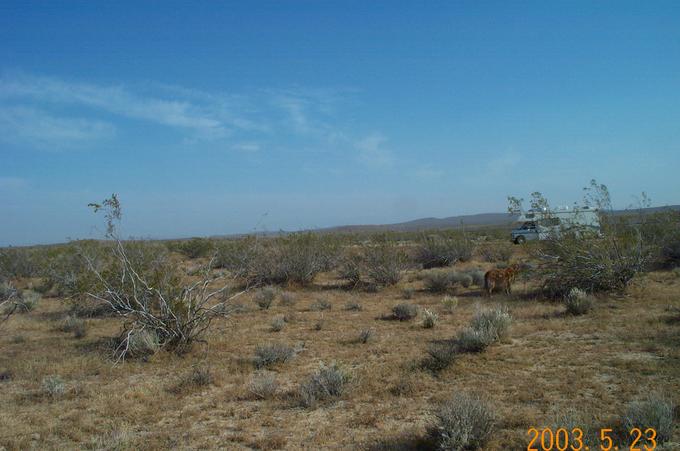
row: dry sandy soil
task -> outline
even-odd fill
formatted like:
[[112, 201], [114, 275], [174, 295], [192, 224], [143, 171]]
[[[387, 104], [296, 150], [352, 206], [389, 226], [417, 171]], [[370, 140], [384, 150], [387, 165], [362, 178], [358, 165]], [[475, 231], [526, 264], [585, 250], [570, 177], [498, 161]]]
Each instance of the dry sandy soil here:
[[[348, 291], [327, 273], [310, 288], [289, 288], [298, 301], [292, 306], [281, 305], [278, 298], [269, 310], [259, 310], [250, 293], [239, 301], [247, 308], [228, 319], [215, 323], [206, 345], [197, 345], [191, 353], [181, 356], [160, 352], [146, 361], [130, 360], [114, 366], [104, 342], [118, 332], [121, 324], [114, 318], [87, 319], [88, 335], [80, 340], [56, 328], [69, 309], [59, 298], [44, 298], [34, 311], [13, 316], [0, 331], [0, 448], [13, 449], [407, 449], [416, 448], [431, 422], [436, 405], [460, 390], [482, 393], [494, 407], [499, 420], [488, 449], [527, 449], [527, 428], [547, 425], [568, 408], [591, 415], [596, 425], [609, 425], [617, 420], [630, 400], [654, 392], [664, 393], [680, 404], [680, 277], [670, 272], [654, 272], [640, 276], [624, 295], [599, 297], [593, 312], [580, 317], [567, 316], [560, 304], [535, 300], [525, 293], [523, 283], [516, 283], [513, 296], [495, 295], [488, 300], [475, 287], [458, 292], [459, 306], [450, 314], [441, 305], [442, 295], [427, 294], [411, 272], [398, 286], [372, 293]], [[479, 354], [463, 354], [448, 368], [436, 374], [417, 368], [430, 342], [450, 338], [467, 325], [478, 307], [505, 304], [513, 316], [510, 338]], [[338, 401], [309, 410], [299, 406], [293, 395], [299, 384], [322, 363], [338, 362], [352, 373], [349, 389]], [[255, 373], [253, 357], [257, 345], [271, 342], [287, 343], [302, 349], [291, 361], [273, 367], [280, 387], [274, 399], [257, 400], [247, 388]], [[421, 317], [403, 322], [382, 319], [401, 299], [403, 287], [416, 288], [412, 303], [439, 313], [439, 323], [432, 329], [422, 328]], [[195, 365], [206, 365], [215, 380], [209, 385], [173, 390]], [[43, 377], [58, 374], [66, 382], [66, 394], [52, 399], [40, 390]], [[273, 316], [284, 314], [289, 321], [279, 333], [269, 328]], [[332, 310], [320, 312], [309, 308], [320, 297], [331, 302]], [[362, 329], [372, 329], [375, 337], [365, 345], [354, 340]], [[362, 311], [345, 310], [348, 301], [360, 302]], [[674, 442], [680, 442], [676, 427]]]

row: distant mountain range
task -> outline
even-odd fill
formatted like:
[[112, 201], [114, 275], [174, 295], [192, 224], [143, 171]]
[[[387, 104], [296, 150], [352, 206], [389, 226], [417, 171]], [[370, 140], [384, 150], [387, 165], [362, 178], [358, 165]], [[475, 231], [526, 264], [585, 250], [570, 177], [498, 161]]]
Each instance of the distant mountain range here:
[[[404, 222], [388, 224], [346, 225], [315, 229], [299, 230], [305, 232], [333, 233], [384, 232], [392, 231], [401, 232], [413, 232], [442, 229], [458, 229], [464, 227], [472, 228], [483, 227], [510, 227], [519, 216], [506, 213], [479, 213], [481, 214], [463, 215], [440, 218], [431, 217], [427, 218], [422, 218]], [[638, 209], [612, 210], [608, 215], [619, 216], [641, 214], [650, 214], [664, 210], [680, 211], [680, 204], [667, 206]], [[283, 235], [295, 232], [281, 230], [277, 232], [258, 232], [258, 234], [268, 236]], [[231, 234], [229, 235], [215, 236], [215, 238], [238, 237], [249, 234]]]
[[[482, 214], [463, 215], [440, 218], [433, 217], [417, 219], [405, 222], [389, 224], [369, 225], [347, 225], [318, 229], [314, 230], [320, 232], [370, 232], [393, 231], [417, 231], [441, 229], [455, 229], [463, 227], [509, 226], [519, 217], [516, 215], [511, 215], [507, 213], [480, 213]], [[607, 214], [615, 216], [638, 214], [641, 210], [643, 214], [649, 214], [668, 209], [680, 211], [680, 205], [671, 205], [673, 206], [657, 207], [638, 209], [614, 210]]]

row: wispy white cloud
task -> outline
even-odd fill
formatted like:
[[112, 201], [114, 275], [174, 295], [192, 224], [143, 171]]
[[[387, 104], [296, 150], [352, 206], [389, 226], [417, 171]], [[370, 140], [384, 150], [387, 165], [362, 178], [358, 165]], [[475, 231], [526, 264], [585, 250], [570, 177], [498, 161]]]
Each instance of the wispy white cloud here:
[[121, 86], [104, 86], [80, 83], [69, 83], [57, 79], [42, 77], [21, 76], [12, 78], [0, 78], [0, 98], [11, 99], [28, 98], [38, 102], [81, 105], [125, 117], [153, 122], [164, 125], [192, 129], [208, 138], [221, 137], [225, 131], [225, 126], [218, 120], [198, 110], [189, 102], [137, 96]]
[[304, 147], [319, 152], [344, 154], [351, 151], [361, 163], [376, 169], [393, 165], [393, 153], [386, 147], [387, 137], [377, 131], [360, 138], [343, 126], [343, 116], [339, 113], [346, 98], [355, 92], [350, 89], [314, 89], [298, 87], [282, 89], [261, 89], [243, 93], [212, 92], [172, 85], [148, 83], [134, 86], [97, 84], [67, 81], [56, 78], [13, 73], [0, 75], [0, 129], [8, 139], [42, 148], [68, 147], [112, 137], [118, 128], [122, 130], [128, 125], [121, 118], [152, 123], [179, 131], [179, 142], [191, 146], [207, 141], [219, 142], [221, 148], [247, 153], [262, 151], [261, 142], [277, 143], [269, 151], [286, 152], [301, 152]]
[[112, 124], [103, 121], [80, 118], [67, 118], [57, 117], [38, 109], [23, 107], [0, 108], [0, 140], [6, 142], [24, 144], [47, 150], [76, 147], [92, 142], [110, 138], [115, 134], [115, 128]]
[[355, 146], [359, 153], [358, 157], [361, 162], [369, 166], [376, 167], [383, 167], [393, 165], [394, 159], [391, 151], [385, 148], [384, 145], [387, 139], [382, 133], [374, 132], [357, 141]]

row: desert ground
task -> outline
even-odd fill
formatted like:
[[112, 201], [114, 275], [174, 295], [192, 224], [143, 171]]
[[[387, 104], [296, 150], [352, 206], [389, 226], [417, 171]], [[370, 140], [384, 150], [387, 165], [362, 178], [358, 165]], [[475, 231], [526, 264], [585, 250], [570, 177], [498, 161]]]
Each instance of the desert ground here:
[[[577, 316], [567, 314], [562, 303], [536, 296], [532, 272], [513, 283], [513, 293], [484, 296], [480, 286], [458, 287], [448, 294], [425, 291], [419, 269], [408, 269], [398, 284], [377, 290], [350, 287], [333, 271], [319, 274], [310, 285], [277, 287], [272, 305], [266, 310], [256, 304], [257, 287], [231, 302], [239, 306], [228, 318], [215, 320], [204, 340], [182, 355], [167, 351], [116, 362], [108, 342], [121, 331], [121, 320], [112, 316], [84, 318], [85, 334], [77, 338], [62, 326], [72, 306], [63, 299], [45, 294], [33, 310], [12, 315], [2, 326], [0, 337], [0, 448], [9, 450], [22, 449], [431, 449], [427, 438], [438, 406], [459, 391], [480, 394], [494, 410], [495, 427], [484, 450], [527, 449], [529, 428], [556, 425], [566, 415], [576, 415], [584, 428], [616, 427], [629, 401], [660, 393], [680, 405], [680, 273], [667, 269], [639, 274], [623, 293], [595, 294], [592, 312]], [[506, 307], [513, 320], [507, 336], [480, 353], [459, 353], [448, 367], [433, 372], [422, 364], [430, 345], [454, 338], [480, 309]], [[330, 401], [304, 407], [298, 400], [298, 386], [321, 365], [339, 364], [350, 377], [340, 396]], [[257, 370], [254, 359], [258, 345], [285, 343], [295, 350], [291, 359]], [[418, 306], [417, 317], [402, 321], [389, 317], [394, 305], [408, 303]], [[486, 270], [496, 265], [475, 258], [454, 267]], [[45, 381], [56, 374], [63, 383], [62, 392], [51, 393]], [[439, 315], [435, 327], [423, 328], [424, 309]], [[26, 289], [40, 283], [35, 277], [15, 280], [16, 287]], [[266, 394], [252, 388], [264, 377], [274, 386]], [[456, 296], [458, 305], [447, 307], [441, 300], [446, 296]], [[186, 267], [207, 261], [181, 257]], [[680, 441], [677, 429], [667, 450]], [[523, 260], [520, 250], [511, 259]], [[272, 326], [278, 316], [280, 331]]]

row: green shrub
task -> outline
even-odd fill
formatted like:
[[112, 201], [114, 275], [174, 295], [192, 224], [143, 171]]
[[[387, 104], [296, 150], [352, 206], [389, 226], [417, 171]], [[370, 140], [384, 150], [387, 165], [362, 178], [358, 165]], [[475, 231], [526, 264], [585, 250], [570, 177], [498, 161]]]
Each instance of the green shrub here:
[[21, 309], [24, 311], [31, 311], [37, 307], [41, 299], [41, 295], [35, 291], [29, 290], [23, 290], [21, 293], [22, 302], [21, 305]]
[[349, 373], [338, 365], [334, 363], [328, 366], [321, 362], [318, 370], [314, 373], [304, 382], [300, 384], [298, 391], [298, 398], [302, 406], [309, 408], [315, 407], [318, 403], [335, 399], [339, 397], [343, 394], [350, 379]]
[[649, 251], [645, 249], [639, 236], [631, 232], [630, 234], [617, 237], [609, 236], [602, 238], [589, 239], [566, 235], [559, 239], [547, 240], [543, 248], [539, 251], [544, 260], [542, 267], [544, 278], [544, 286], [551, 295], [562, 298], [570, 288], [578, 288], [587, 292], [623, 291], [637, 273], [644, 269], [650, 258]]
[[474, 248], [471, 242], [464, 237], [456, 238], [446, 237], [435, 235], [428, 235], [420, 238], [417, 249], [416, 262], [420, 263], [424, 269], [448, 266], [452, 265], [459, 261], [465, 261], [470, 260]]
[[376, 284], [381, 285], [393, 285], [399, 282], [402, 276], [402, 271], [406, 269], [407, 265], [407, 257], [405, 253], [398, 244], [385, 238], [382, 238], [369, 245], [363, 246], [363, 266], [366, 273], [370, 280]]
[[478, 396], [465, 393], [458, 393], [442, 405], [435, 414], [436, 421], [431, 430], [432, 438], [437, 445], [437, 449], [444, 450], [463, 450], [484, 448], [493, 433], [496, 420], [491, 407]]
[[177, 249], [179, 252], [192, 259], [208, 256], [214, 249], [214, 246], [211, 240], [204, 238], [192, 238], [188, 240], [180, 241], [177, 245]]
[[498, 243], [486, 243], [479, 246], [477, 250], [480, 257], [483, 261], [490, 262], [508, 262], [512, 256], [514, 250], [512, 244], [508, 242], [502, 242]]

